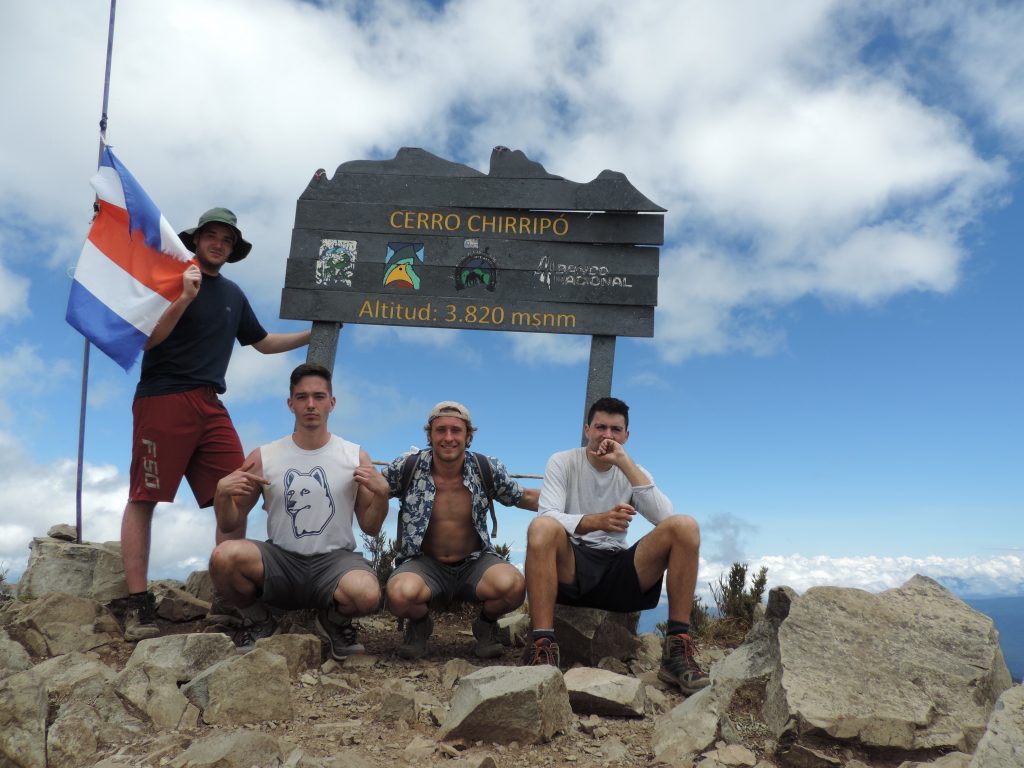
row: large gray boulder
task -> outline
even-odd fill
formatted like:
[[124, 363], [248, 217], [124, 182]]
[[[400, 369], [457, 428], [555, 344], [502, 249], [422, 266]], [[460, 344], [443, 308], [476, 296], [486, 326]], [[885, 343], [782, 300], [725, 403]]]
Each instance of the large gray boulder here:
[[[730, 730], [730, 705], [734, 695], [742, 688], [763, 690], [779, 665], [778, 645], [776, 636], [777, 622], [763, 621], [754, 626], [741, 646], [711, 667], [710, 674], [712, 685], [689, 697], [668, 712], [656, 718], [652, 748], [659, 763], [684, 765], [714, 744], [721, 734]], [[789, 591], [773, 590], [773, 598], [785, 597], [787, 611]]]
[[6, 631], [0, 629], [0, 679], [25, 670], [31, 668], [31, 660], [25, 648], [19, 643], [10, 638]]
[[38, 598], [52, 592], [63, 592], [105, 603], [128, 595], [119, 542], [94, 543], [84, 542], [80, 544], [49, 537], [37, 537], [31, 541], [29, 563], [18, 584], [17, 595], [22, 600]]
[[209, 571], [205, 570], [191, 572], [186, 580], [184, 589], [198, 599], [211, 604], [214, 600], [214, 588]]
[[233, 658], [237, 655], [235, 647], [230, 638], [221, 633], [193, 633], [152, 638], [139, 641], [126, 664], [126, 668], [143, 665], [165, 668], [173, 672], [179, 683], [187, 682], [204, 670], [222, 661]]
[[970, 768], [1003, 768], [1007, 766], [1024, 766], [1024, 686], [1018, 684], [1002, 693], [989, 720], [987, 731], [980, 741], [970, 764]]
[[646, 692], [643, 684], [638, 678], [591, 667], [576, 667], [565, 673], [564, 678], [572, 710], [579, 714], [595, 714], [613, 717], [644, 717], [647, 704]]
[[255, 646], [285, 658], [291, 677], [296, 680], [302, 673], [319, 668], [321, 657], [321, 642], [319, 638], [308, 634], [279, 634], [257, 640]]
[[158, 617], [174, 622], [184, 622], [207, 616], [210, 608], [210, 603], [199, 599], [183, 589], [171, 586], [163, 586], [153, 589], [156, 597], [156, 612]]
[[8, 677], [0, 682], [0, 765], [21, 768], [43, 768], [46, 764], [46, 723], [48, 704], [45, 687], [41, 686], [32, 671], [25, 671]]
[[555, 667], [545, 666], [513, 668], [494, 665], [462, 677], [451, 703], [451, 709], [441, 729], [440, 738], [463, 738], [470, 741], [481, 740], [492, 743], [508, 743], [513, 742], [534, 744], [548, 741], [558, 732], [566, 732], [573, 721], [567, 690], [561, 673]]
[[7, 630], [11, 637], [16, 640], [35, 655], [45, 657], [62, 655], [76, 651], [88, 651], [108, 644], [121, 637], [120, 626], [108, 609], [93, 599], [60, 592], [49, 592], [19, 611], [8, 625]]
[[272, 736], [262, 733], [239, 730], [217, 733], [195, 742], [179, 756], [168, 763], [173, 768], [249, 768], [253, 766], [265, 766], [269, 768], [282, 765], [284, 758], [280, 744]]
[[116, 677], [116, 672], [92, 655], [75, 652], [45, 660], [32, 668], [29, 673], [34, 675], [46, 694], [60, 700], [67, 700], [71, 698], [94, 697], [100, 695]]
[[767, 722], [779, 733], [795, 727], [798, 734], [817, 732], [874, 747], [889, 747], [911, 751], [942, 748], [973, 752], [999, 695], [1012, 684], [991, 619], [967, 606], [935, 581], [917, 575], [901, 587], [874, 594], [855, 589], [816, 587], [792, 602], [788, 615], [778, 627], [779, 665], [769, 681], [765, 711]]
[[289, 673], [285, 658], [257, 647], [248, 653], [219, 663], [199, 674], [180, 690], [201, 711], [204, 722], [211, 725], [253, 723], [271, 720], [287, 720], [293, 717]]
[[118, 695], [157, 727], [168, 728], [177, 728], [189, 703], [178, 687], [175, 673], [169, 669], [148, 665], [137, 665], [125, 669], [116, 677], [115, 690]]
[[613, 613], [596, 609], [556, 605], [554, 617], [554, 628], [560, 652], [562, 666], [569, 667], [577, 663], [587, 666], [597, 666], [601, 659], [609, 657], [625, 661], [636, 657], [639, 643], [636, 633], [639, 613]]
[[97, 693], [76, 690], [72, 698], [60, 705], [56, 718], [47, 733], [47, 752], [50, 765], [77, 767], [94, 766], [100, 753], [139, 738], [144, 738], [148, 730], [146, 725], [127, 711], [115, 692], [109, 686]]

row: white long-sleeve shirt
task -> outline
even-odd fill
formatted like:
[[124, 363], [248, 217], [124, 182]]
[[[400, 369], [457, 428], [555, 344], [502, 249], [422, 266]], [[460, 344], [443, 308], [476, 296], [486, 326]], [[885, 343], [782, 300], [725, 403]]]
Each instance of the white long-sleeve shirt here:
[[673, 515], [673, 504], [655, 485], [652, 476], [642, 467], [638, 467], [651, 482], [647, 485], [633, 486], [619, 468], [614, 466], [603, 472], [596, 470], [587, 459], [585, 446], [556, 453], [547, 462], [539, 502], [538, 513], [558, 520], [575, 542], [599, 549], [622, 549], [626, 547], [626, 532], [594, 531], [581, 536], [574, 533], [583, 515], [606, 512], [619, 503], [629, 503], [650, 522], [655, 525]]

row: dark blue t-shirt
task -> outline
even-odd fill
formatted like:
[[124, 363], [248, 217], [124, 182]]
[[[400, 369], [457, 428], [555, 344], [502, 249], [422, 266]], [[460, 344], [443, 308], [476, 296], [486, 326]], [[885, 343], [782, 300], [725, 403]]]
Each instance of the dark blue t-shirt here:
[[161, 343], [144, 353], [136, 397], [176, 393], [204, 386], [212, 386], [218, 394], [226, 391], [225, 376], [236, 338], [244, 346], [261, 341], [268, 334], [259, 322], [242, 290], [233, 282], [222, 276], [203, 275], [200, 290], [168, 337]]

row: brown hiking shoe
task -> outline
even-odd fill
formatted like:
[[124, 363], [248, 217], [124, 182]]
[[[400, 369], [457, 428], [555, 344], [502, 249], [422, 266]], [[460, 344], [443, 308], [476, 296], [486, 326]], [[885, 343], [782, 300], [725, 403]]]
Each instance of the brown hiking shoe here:
[[560, 657], [558, 644], [547, 637], [542, 637], [527, 644], [521, 662], [521, 666], [549, 665], [559, 668]]
[[684, 695], [691, 695], [708, 686], [710, 682], [708, 675], [701, 670], [694, 657], [694, 643], [688, 634], [667, 635], [664, 643], [662, 660], [658, 675], [659, 679], [668, 683], [678, 685]]
[[426, 654], [427, 641], [432, 633], [433, 627], [432, 620], [429, 613], [419, 620], [406, 619], [406, 630], [403, 644], [399, 646], [397, 653], [402, 659], [413, 660], [421, 658]]
[[477, 658], [486, 659], [498, 658], [504, 654], [504, 647], [500, 641], [497, 622], [489, 622], [479, 616], [472, 622], [472, 631], [476, 641], [474, 653]]
[[130, 596], [128, 610], [125, 618], [124, 633], [124, 639], [129, 642], [136, 642], [140, 640], [157, 637], [160, 633], [155, 621], [155, 596], [148, 592], [144, 594]]

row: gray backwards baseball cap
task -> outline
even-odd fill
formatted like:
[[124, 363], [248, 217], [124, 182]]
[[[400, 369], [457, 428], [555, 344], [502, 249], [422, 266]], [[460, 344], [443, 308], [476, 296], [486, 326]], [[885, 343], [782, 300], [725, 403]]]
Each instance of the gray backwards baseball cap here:
[[232, 211], [223, 207], [216, 207], [207, 211], [200, 216], [197, 226], [180, 232], [179, 237], [188, 250], [195, 253], [195, 247], [194, 234], [210, 223], [221, 223], [231, 227], [235, 232], [237, 240], [233, 249], [226, 261], [233, 263], [243, 259], [251, 252], [252, 244], [242, 238], [242, 234], [237, 225], [237, 217]]

